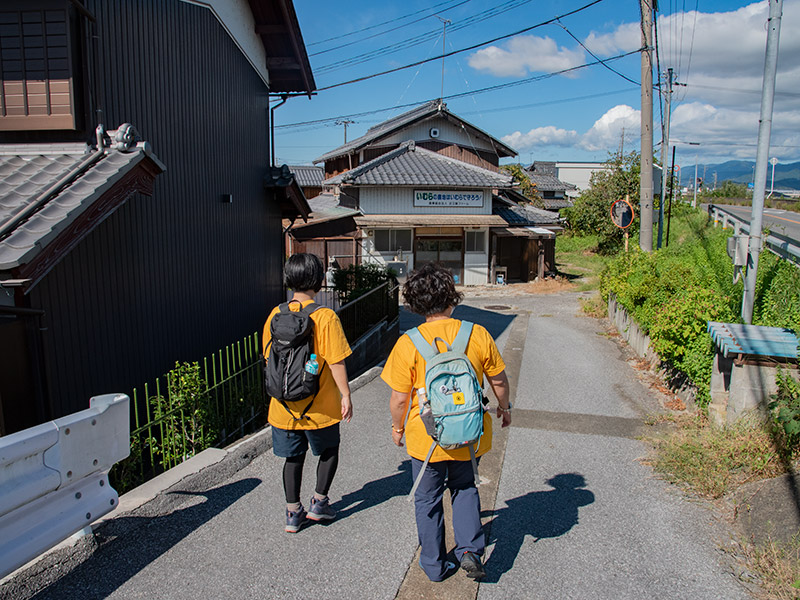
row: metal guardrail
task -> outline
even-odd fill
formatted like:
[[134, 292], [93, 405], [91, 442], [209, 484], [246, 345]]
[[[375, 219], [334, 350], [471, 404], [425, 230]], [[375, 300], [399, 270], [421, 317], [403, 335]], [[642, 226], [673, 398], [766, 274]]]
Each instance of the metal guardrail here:
[[[800, 242], [795, 243], [791, 240], [784, 239], [770, 234], [770, 235], [763, 239], [764, 247], [783, 259], [788, 260], [800, 268]], [[715, 227], [720, 221], [725, 229], [729, 226], [733, 227], [735, 236], [742, 233], [748, 235], [750, 234], [750, 224], [737, 216], [715, 205], [710, 204], [708, 210], [710, 217], [714, 219]]]
[[353, 344], [365, 333], [384, 319], [391, 323], [399, 314], [399, 286], [394, 282], [386, 282], [363, 295], [342, 306], [336, 311], [348, 340]]
[[108, 482], [108, 472], [114, 464], [129, 455], [129, 397], [123, 394], [108, 394], [91, 398], [88, 409], [0, 438], [0, 578], [8, 574], [111, 511], [118, 505], [118, 495]]

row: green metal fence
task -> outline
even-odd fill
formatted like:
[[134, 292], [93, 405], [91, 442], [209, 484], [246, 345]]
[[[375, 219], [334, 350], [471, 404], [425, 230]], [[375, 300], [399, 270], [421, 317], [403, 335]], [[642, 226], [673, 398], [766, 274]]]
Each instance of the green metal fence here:
[[[181, 363], [163, 377], [132, 391], [132, 407], [131, 455], [112, 469], [110, 476], [115, 489], [122, 493], [160, 474], [209, 447], [222, 447], [266, 424], [269, 401], [264, 388], [261, 349], [258, 332], [241, 341], [226, 347], [196, 363]], [[394, 282], [387, 282], [337, 310], [347, 338], [352, 344], [382, 320], [393, 321], [397, 316], [399, 287]]]
[[178, 365], [169, 373], [154, 382], [132, 391], [132, 407], [131, 455], [112, 469], [111, 476], [115, 486], [121, 493], [173, 467], [208, 447], [223, 446], [263, 426], [267, 421], [268, 400], [264, 388], [259, 333], [254, 333], [243, 340], [222, 349], [198, 363]]

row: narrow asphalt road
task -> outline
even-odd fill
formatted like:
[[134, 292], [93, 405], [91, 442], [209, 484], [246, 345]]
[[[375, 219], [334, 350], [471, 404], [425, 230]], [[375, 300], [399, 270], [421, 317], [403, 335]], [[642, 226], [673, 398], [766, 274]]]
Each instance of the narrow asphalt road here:
[[[481, 464], [483, 514], [489, 536], [486, 580], [478, 585], [458, 573], [439, 585], [427, 582], [416, 563], [417, 544], [412, 505], [405, 499], [412, 483], [407, 455], [391, 443], [387, 386], [377, 378], [354, 393], [355, 417], [344, 427], [339, 471], [331, 493], [340, 517], [328, 525], [310, 525], [294, 536], [283, 532], [282, 462], [268, 451], [228, 479], [210, 478], [199, 493], [172, 489], [157, 515], [145, 509], [119, 517], [94, 555], [38, 593], [15, 591], [16, 597], [147, 599], [265, 598], [386, 599], [400, 598], [559, 599], [742, 599], [752, 597], [736, 578], [719, 547], [727, 531], [703, 505], [685, 500], [675, 488], [657, 479], [641, 461], [647, 446], [637, 439], [647, 415], [660, 411], [655, 395], [639, 378], [618, 343], [604, 335], [602, 322], [580, 315], [578, 294], [479, 296], [472, 294], [455, 316], [484, 324], [498, 340], [516, 391], [512, 426], [496, 437], [495, 448]], [[312, 492], [315, 461], [308, 460], [305, 473], [304, 502]]]

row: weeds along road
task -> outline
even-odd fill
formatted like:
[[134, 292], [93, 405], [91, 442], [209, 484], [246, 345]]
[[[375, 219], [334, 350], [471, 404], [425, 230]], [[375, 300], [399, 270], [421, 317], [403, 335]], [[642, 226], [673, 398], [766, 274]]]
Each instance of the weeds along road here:
[[[405, 500], [412, 483], [407, 455], [391, 443], [387, 387], [378, 377], [354, 393], [355, 417], [343, 427], [341, 462], [331, 495], [340, 516], [328, 525], [310, 525], [293, 536], [283, 532], [282, 462], [267, 451], [229, 478], [215, 477], [211, 468], [157, 500], [158, 511], [145, 507], [136, 513], [118, 516], [121, 525], [99, 533], [105, 541], [90, 557], [36, 595], [36, 580], [15, 588], [0, 587], [0, 597], [149, 599], [262, 598], [389, 599], [399, 598], [560, 599], [741, 599], [753, 597], [737, 580], [718, 545], [726, 540], [727, 530], [703, 505], [685, 500], [677, 489], [657, 479], [640, 460], [648, 449], [638, 438], [646, 415], [660, 411], [657, 397], [638, 377], [623, 349], [605, 334], [604, 322], [580, 315], [579, 294], [514, 295], [510, 292], [492, 296], [470, 295], [455, 316], [484, 324], [497, 339], [516, 390], [512, 426], [495, 436], [495, 448], [481, 462], [483, 514], [490, 541], [486, 562], [488, 577], [478, 585], [459, 572], [440, 584], [427, 583], [416, 562], [417, 542], [412, 505]], [[307, 460], [303, 499], [311, 495], [315, 460]], [[402, 325], [407, 328], [413, 321], [405, 314]]]

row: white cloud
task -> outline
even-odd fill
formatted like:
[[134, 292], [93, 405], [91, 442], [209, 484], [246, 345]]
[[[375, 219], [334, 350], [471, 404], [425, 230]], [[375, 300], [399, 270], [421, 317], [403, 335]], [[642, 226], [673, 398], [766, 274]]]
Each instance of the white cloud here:
[[597, 120], [594, 124], [580, 139], [579, 146], [585, 150], [594, 151], [608, 150], [618, 147], [622, 134], [638, 133], [640, 129], [640, 111], [626, 105], [617, 105], [609, 110]]
[[567, 130], [550, 126], [535, 128], [524, 134], [519, 131], [513, 133], [502, 137], [502, 141], [512, 147], [518, 150], [524, 150], [538, 146], [555, 146], [568, 147], [572, 146], [579, 137], [577, 132], [573, 130]]
[[[714, 152], [716, 156], [755, 159], [767, 36], [766, 25], [769, 7], [765, 0], [726, 12], [707, 13], [691, 11], [658, 17], [658, 40], [661, 71], [673, 67], [676, 81], [687, 85], [674, 87], [671, 138], [698, 141], [703, 145], [695, 149], [702, 154]], [[800, 0], [785, 0], [782, 18], [772, 131], [772, 154], [794, 160], [800, 158], [800, 148], [794, 148], [800, 126], [800, 46]], [[626, 23], [606, 31], [594, 31], [584, 40], [588, 48], [602, 56], [610, 56], [637, 48], [641, 43], [638, 23]], [[597, 146], [603, 138], [596, 125], [584, 138], [584, 147]], [[656, 121], [654, 135], [656, 144], [660, 138], [659, 125]], [[658, 121], [659, 110], [657, 97], [653, 111]]]
[[492, 46], [480, 50], [468, 57], [468, 64], [473, 68], [500, 77], [523, 77], [529, 73], [536, 72], [553, 72], [575, 67], [584, 63], [585, 55], [583, 50], [579, 48], [571, 50], [557, 45], [555, 41], [548, 37], [526, 36], [518, 36], [511, 39], [504, 47]]
[[609, 33], [603, 34], [599, 34], [592, 31], [583, 43], [594, 53], [606, 57], [613, 55], [632, 51], [641, 47], [641, 27], [639, 23], [630, 23], [621, 25], [615, 30]]

